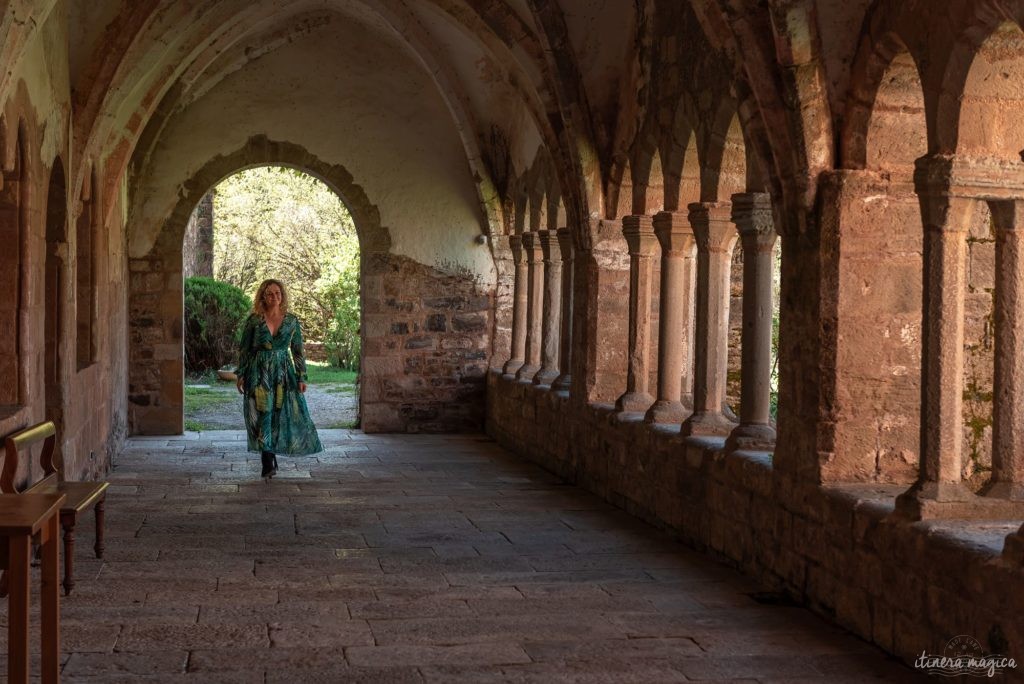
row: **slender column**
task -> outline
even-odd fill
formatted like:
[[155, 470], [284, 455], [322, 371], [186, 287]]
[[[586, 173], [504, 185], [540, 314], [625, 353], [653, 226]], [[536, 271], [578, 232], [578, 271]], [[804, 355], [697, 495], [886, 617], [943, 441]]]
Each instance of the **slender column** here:
[[542, 332], [543, 294], [543, 264], [539, 236], [534, 232], [523, 234], [523, 246], [527, 261], [527, 300], [525, 361], [516, 374], [517, 380], [531, 382], [540, 369]]
[[690, 204], [690, 219], [698, 248], [694, 402], [694, 413], [682, 424], [683, 435], [728, 435], [736, 425], [724, 415], [722, 408], [726, 394], [730, 281], [732, 253], [737, 239], [737, 231], [731, 220], [731, 204], [727, 202], [706, 202]]
[[568, 228], [558, 228], [557, 233], [560, 255], [562, 263], [561, 330], [560, 340], [559, 367], [562, 373], [552, 384], [552, 390], [559, 392], [570, 392], [571, 383], [572, 341], [573, 292], [574, 258], [574, 248], [572, 234]]
[[727, 449], [773, 450], [775, 445], [776, 432], [770, 421], [771, 346], [773, 305], [773, 250], [777, 237], [774, 227], [770, 196], [766, 193], [743, 193], [732, 196], [733, 207], [732, 218], [738, 230], [743, 251], [743, 311], [741, 353], [741, 386], [740, 425], [733, 429], [727, 442]]
[[924, 302], [922, 328], [921, 435], [919, 478], [912, 488], [897, 498], [897, 511], [912, 518], [931, 517], [932, 501], [941, 504], [969, 502], [974, 496], [962, 483], [962, 429], [964, 315], [966, 283], [966, 241], [970, 213], [974, 200], [923, 189], [918, 185], [924, 228]]
[[649, 369], [652, 295], [654, 255], [657, 244], [651, 218], [646, 216], [625, 216], [622, 232], [626, 240], [630, 256], [630, 287], [627, 383], [626, 392], [617, 399], [616, 410], [622, 412], [646, 412], [654, 400], [649, 391]]
[[994, 371], [992, 477], [985, 494], [992, 497], [1024, 500], [1024, 350], [1020, 347], [1024, 339], [1024, 224], [1024, 200], [991, 203], [996, 233], [995, 350]]
[[540, 386], [550, 386], [559, 375], [559, 362], [562, 296], [562, 262], [557, 233], [551, 229], [538, 233], [543, 257], [544, 270], [542, 340], [542, 366], [532, 381]]
[[[653, 219], [654, 230], [662, 250], [659, 328], [658, 399], [650, 408], [645, 418], [647, 422], [679, 424], [688, 414], [689, 408], [683, 404], [684, 393], [691, 391], [692, 377], [685, 361], [690, 358], [689, 350], [692, 346], [693, 332], [690, 325], [693, 295], [691, 288], [695, 242], [693, 232], [686, 215], [669, 212], [660, 212]], [[692, 394], [686, 397], [687, 403], [692, 404]]]
[[521, 235], [509, 235], [509, 245], [513, 255], [514, 267], [514, 284], [511, 358], [506, 362], [503, 371], [506, 376], [514, 376], [524, 362], [525, 356], [526, 334], [528, 267], [525, 260]]

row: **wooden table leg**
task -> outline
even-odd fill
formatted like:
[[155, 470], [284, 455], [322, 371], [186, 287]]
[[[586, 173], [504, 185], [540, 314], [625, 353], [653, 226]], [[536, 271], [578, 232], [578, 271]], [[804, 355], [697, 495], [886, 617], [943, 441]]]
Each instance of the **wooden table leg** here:
[[105, 533], [104, 529], [105, 515], [105, 494], [97, 502], [94, 509], [95, 515], [95, 545], [94, 549], [96, 558], [103, 559]]
[[43, 545], [43, 560], [41, 572], [41, 654], [42, 680], [43, 684], [57, 684], [60, 676], [60, 629], [59, 606], [59, 552], [60, 538], [57, 516], [52, 516], [46, 524], [48, 538]]
[[61, 525], [64, 531], [63, 544], [64, 542], [64, 579], [63, 584], [65, 596], [69, 595], [73, 589], [74, 583], [73, 573], [74, 571], [75, 529], [76, 519], [72, 516], [61, 516]]
[[28, 683], [29, 647], [28, 635], [29, 629], [29, 566], [31, 554], [31, 535], [9, 537], [9, 588], [8, 601], [9, 605], [8, 626], [8, 681], [12, 684]]

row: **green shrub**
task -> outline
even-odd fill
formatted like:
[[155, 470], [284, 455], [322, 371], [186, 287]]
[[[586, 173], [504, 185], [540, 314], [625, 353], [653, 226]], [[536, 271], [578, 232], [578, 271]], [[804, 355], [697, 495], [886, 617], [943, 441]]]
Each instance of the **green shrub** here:
[[242, 325], [252, 308], [252, 300], [239, 289], [230, 284], [203, 277], [186, 278], [184, 290], [185, 332], [185, 356], [186, 372], [193, 374], [219, 368], [236, 360]]
[[358, 254], [354, 249], [329, 264], [322, 279], [322, 296], [328, 309], [333, 312], [324, 337], [324, 342], [328, 359], [332, 365], [348, 370], [358, 370], [361, 348], [360, 325], [359, 270]]

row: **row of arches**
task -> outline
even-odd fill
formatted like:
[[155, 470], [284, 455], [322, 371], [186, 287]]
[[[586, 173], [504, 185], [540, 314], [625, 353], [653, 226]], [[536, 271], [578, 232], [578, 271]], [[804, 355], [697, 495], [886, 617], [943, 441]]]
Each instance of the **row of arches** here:
[[[44, 416], [62, 428], [66, 411], [69, 376], [94, 366], [99, 359], [98, 282], [101, 277], [101, 253], [106, 250], [99, 203], [92, 191], [96, 183], [95, 172], [90, 171], [77, 201], [69, 204], [66, 168], [61, 157], [56, 157], [49, 168], [32, 153], [40, 148], [32, 140], [31, 128], [22, 121], [16, 126], [0, 125], [5, 134], [2, 148], [8, 150], [0, 193], [0, 235], [5, 246], [0, 256], [4, 295], [0, 310], [0, 372], [5, 381], [0, 384], [0, 410], [4, 417], [18, 421], [23, 411]], [[37, 345], [37, 325], [45, 343]]]

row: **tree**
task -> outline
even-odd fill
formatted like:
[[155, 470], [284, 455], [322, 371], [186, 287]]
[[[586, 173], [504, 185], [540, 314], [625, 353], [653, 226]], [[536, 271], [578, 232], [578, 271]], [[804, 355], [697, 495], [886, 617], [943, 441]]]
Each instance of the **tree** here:
[[295, 169], [280, 167], [260, 167], [243, 171], [224, 180], [217, 186], [215, 198], [214, 276], [253, 295], [261, 281], [271, 277], [283, 280], [288, 288], [291, 309], [302, 319], [307, 339], [327, 343], [335, 360], [351, 368], [359, 356], [359, 249], [355, 226], [347, 209], [334, 192], [318, 179]]

